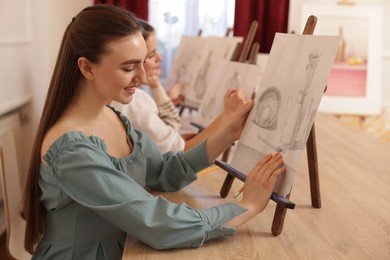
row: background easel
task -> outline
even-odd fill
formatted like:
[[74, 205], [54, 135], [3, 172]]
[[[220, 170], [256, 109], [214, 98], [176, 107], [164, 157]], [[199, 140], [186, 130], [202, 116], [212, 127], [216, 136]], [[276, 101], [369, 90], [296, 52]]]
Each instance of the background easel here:
[[[251, 25], [241, 51], [240, 50], [241, 45], [239, 43], [236, 47], [236, 49], [231, 59], [231, 61], [236, 61], [245, 63], [255, 64], [256, 62], [257, 57], [257, 53], [260, 47], [259, 43], [253, 43], [254, 38], [256, 34], [258, 26], [258, 22], [256, 21], [252, 21]], [[222, 159], [220, 159], [224, 162], [228, 162], [228, 161], [232, 146], [234, 145], [234, 143], [226, 149], [222, 155]], [[248, 56], [249, 53], [249, 58]]]
[[[315, 134], [315, 127], [313, 123], [306, 145], [309, 175], [312, 206], [319, 209], [321, 206], [320, 191], [319, 182], [318, 165], [316, 145]], [[272, 229], [271, 227], [272, 234], [276, 236], [280, 234], [282, 230], [287, 209], [295, 209], [295, 204], [289, 200], [290, 194], [285, 197], [280, 196], [274, 192], [270, 198], [277, 203], [273, 220]], [[224, 162], [216, 161], [216, 165], [217, 165], [228, 173], [220, 191], [220, 196], [224, 198], [228, 195], [235, 177], [244, 182], [245, 182], [246, 175], [234, 169]], [[307, 35], [312, 35], [316, 26], [317, 18], [314, 16], [310, 16], [307, 20], [303, 33]]]
[[[246, 39], [245, 40], [244, 44], [240, 43], [237, 43], [231, 58], [230, 60], [233, 61], [245, 62], [245, 58], [247, 57], [257, 29], [258, 23], [257, 21], [253, 21], [252, 23]], [[188, 112], [196, 111], [199, 109], [190, 105], [186, 104], [184, 96], [183, 99], [178, 106], [180, 107], [179, 112], [180, 117], [186, 108], [190, 111]], [[225, 33], [225, 37], [230, 37], [233, 31], [233, 28], [229, 27], [226, 31]], [[191, 123], [191, 124], [199, 129], [199, 132], [203, 130], [205, 128], [204, 127], [195, 123]], [[201, 37], [203, 31], [199, 29], [198, 36]], [[251, 53], [254, 51], [252, 47]], [[241, 49], [242, 45], [244, 47]]]
[[[231, 57], [230, 61], [234, 61], [244, 63], [256, 64], [257, 53], [260, 46], [257, 42], [253, 43], [254, 38], [258, 27], [258, 21], [253, 21], [249, 30], [247, 36], [244, 41], [244, 43], [237, 43], [234, 51]], [[231, 148], [234, 144], [234, 143], [223, 152], [221, 161], [227, 162], [230, 154]], [[191, 125], [197, 128], [200, 133], [205, 127], [201, 125], [193, 122], [191, 122]], [[226, 35], [228, 37], [228, 31]]]

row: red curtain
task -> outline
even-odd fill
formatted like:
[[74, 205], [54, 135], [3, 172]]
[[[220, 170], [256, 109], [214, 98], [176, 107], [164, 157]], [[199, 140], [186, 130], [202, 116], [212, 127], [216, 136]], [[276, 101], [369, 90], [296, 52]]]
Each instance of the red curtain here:
[[259, 25], [253, 42], [260, 42], [260, 52], [265, 53], [269, 53], [276, 32], [281, 32], [286, 33], [288, 24], [289, 0], [236, 0], [235, 5], [234, 34], [236, 36], [241, 36], [246, 37], [253, 19], [254, 20], [258, 21]]
[[147, 22], [148, 18], [148, 2], [150, 1], [144, 0], [95, 0], [95, 4], [110, 4], [122, 7], [132, 12], [140, 18], [146, 20]]

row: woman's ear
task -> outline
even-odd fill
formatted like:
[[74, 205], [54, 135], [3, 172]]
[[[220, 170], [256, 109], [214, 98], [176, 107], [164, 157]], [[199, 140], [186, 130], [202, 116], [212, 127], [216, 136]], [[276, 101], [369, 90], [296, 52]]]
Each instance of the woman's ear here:
[[92, 64], [88, 59], [84, 57], [80, 57], [78, 60], [78, 66], [81, 72], [84, 76], [85, 78], [89, 80], [93, 80], [94, 78], [94, 76], [92, 70]]

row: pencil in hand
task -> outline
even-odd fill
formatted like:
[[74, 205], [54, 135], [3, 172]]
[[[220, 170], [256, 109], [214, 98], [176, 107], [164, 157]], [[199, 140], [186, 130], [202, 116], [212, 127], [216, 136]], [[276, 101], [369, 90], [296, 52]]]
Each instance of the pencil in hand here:
[[238, 197], [243, 191], [244, 187], [243, 185], [240, 189], [233, 197], [234, 198]]

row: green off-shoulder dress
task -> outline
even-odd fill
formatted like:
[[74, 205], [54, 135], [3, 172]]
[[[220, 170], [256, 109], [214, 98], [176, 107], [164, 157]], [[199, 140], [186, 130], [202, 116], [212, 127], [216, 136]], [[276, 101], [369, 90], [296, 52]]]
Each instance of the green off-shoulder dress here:
[[126, 236], [128, 234], [156, 249], [161, 249], [202, 246], [205, 240], [234, 234], [235, 229], [223, 227], [220, 225], [238, 214], [244, 213], [245, 209], [234, 203], [230, 203], [206, 209], [193, 209], [184, 203], [180, 204], [172, 203], [160, 196], [153, 196], [144, 189], [145, 186], [164, 191], [176, 191], [197, 179], [196, 172], [210, 165], [207, 158], [204, 142], [187, 152], [161, 154], [158, 148], [148, 136], [132, 128], [128, 119], [116, 111], [125, 126], [129, 137], [134, 145], [133, 152], [126, 158], [115, 158], [109, 155], [103, 140], [95, 136], [87, 136], [80, 132], [68, 132], [56, 140], [44, 157], [46, 163], [41, 165], [39, 185], [42, 191], [41, 199], [47, 214], [44, 234], [32, 259], [121, 259]]

